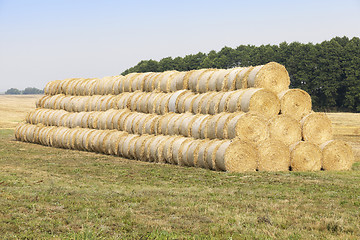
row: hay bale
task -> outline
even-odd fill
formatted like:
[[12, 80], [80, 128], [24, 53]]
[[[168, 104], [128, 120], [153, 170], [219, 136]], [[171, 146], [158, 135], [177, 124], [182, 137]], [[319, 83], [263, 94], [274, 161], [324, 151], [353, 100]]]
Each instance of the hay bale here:
[[124, 92], [123, 86], [124, 84], [123, 82], [125, 81], [125, 77], [120, 75], [120, 76], [116, 78], [114, 83], [113, 86], [113, 94], [116, 95], [117, 95]]
[[162, 156], [163, 161], [167, 162], [165, 163], [175, 164], [175, 162], [172, 155], [173, 150], [174, 142], [179, 139], [183, 139], [183, 137], [175, 136], [171, 136], [165, 143], [163, 147], [163, 151]]
[[180, 116], [174, 118], [174, 123], [167, 126], [170, 128], [172, 127], [171, 133], [172, 131], [173, 135], [180, 135], [180, 129], [183, 124], [182, 122], [187, 118], [188, 118], [194, 115], [193, 114], [188, 112], [183, 114], [177, 114]]
[[225, 115], [227, 114], [225, 113], [218, 113], [220, 114], [213, 115], [210, 120], [207, 121], [207, 128], [206, 126], [207, 131], [206, 138], [214, 139], [216, 138], [216, 134], [217, 126], [219, 119]]
[[180, 137], [173, 141], [172, 144], [171, 155], [172, 163], [178, 165], [179, 165], [180, 156], [182, 152], [181, 151], [181, 147], [184, 142], [189, 141], [189, 139], [184, 137]]
[[218, 121], [216, 126], [215, 137], [219, 139], [223, 139], [227, 137], [227, 133], [228, 125], [231, 119], [238, 115], [238, 113], [225, 113], [224, 115], [220, 117]]
[[269, 133], [267, 124], [266, 120], [262, 117], [256, 114], [248, 112], [250, 113], [240, 113], [233, 117], [229, 122], [227, 126], [227, 130], [225, 134], [224, 133], [225, 137], [231, 139], [236, 138], [242, 140], [249, 141], [247, 142], [257, 143], [265, 140], [269, 137]]
[[279, 93], [283, 91], [288, 89], [290, 84], [290, 78], [288, 72], [284, 66], [274, 62], [269, 63], [261, 66], [257, 66], [252, 70], [247, 79], [247, 87], [262, 88], [267, 89], [276, 93]]
[[288, 146], [300, 141], [302, 139], [300, 122], [296, 120], [290, 116], [285, 114], [281, 114], [274, 117], [268, 121], [269, 137], [272, 139], [278, 140], [284, 143]]
[[171, 92], [171, 84], [174, 80], [174, 79], [177, 75], [180, 72], [176, 71], [170, 71], [168, 76], [166, 76], [161, 79], [160, 80], [158, 88], [161, 91], [166, 93]]
[[217, 93], [219, 92], [207, 92], [209, 93], [205, 93], [203, 98], [201, 100], [199, 104], [198, 111], [198, 113], [207, 114], [208, 114], [210, 110], [209, 110], [211, 102], [212, 102], [214, 97], [220, 94]]
[[190, 139], [188, 139], [181, 144], [183, 145], [180, 146], [178, 158], [178, 164], [181, 166], [189, 166], [187, 159], [187, 153], [191, 144], [195, 141], [195, 140], [188, 138]]
[[[222, 97], [219, 103], [218, 110], [217, 112], [219, 113], [223, 112], [227, 112], [227, 108], [230, 96], [235, 92], [231, 91], [228, 91], [230, 92], [225, 92], [223, 95], [222, 93]], [[221, 94], [220, 92], [219, 94]]]
[[188, 72], [179, 72], [177, 73], [176, 73], [173, 79], [170, 84], [170, 91], [173, 92], [180, 90], [187, 89], [183, 87], [184, 85], [184, 79], [187, 73]]
[[225, 80], [225, 84], [223, 90], [226, 91], [231, 91], [235, 90], [235, 86], [238, 74], [245, 68], [242, 67], [235, 67], [237, 68], [233, 68], [229, 69], [229, 73], [227, 75], [224, 80]]
[[188, 99], [190, 98], [194, 98], [196, 95], [190, 91], [187, 90], [185, 93], [180, 96], [179, 97], [178, 103], [176, 111], [178, 113], [183, 113], [187, 112], [185, 110], [185, 104], [192, 106], [190, 100], [190, 103], [188, 103]]
[[242, 96], [245, 92], [245, 90], [236, 90], [238, 91], [234, 91], [228, 98], [228, 102], [226, 106], [226, 110], [229, 112], [234, 112], [241, 111], [241, 101]]
[[157, 122], [159, 121], [159, 117], [157, 115], [153, 115], [153, 117], [152, 117], [146, 121], [143, 129], [144, 127], [143, 132], [147, 134], [155, 134], [156, 130], [155, 130], [158, 123]]
[[181, 96], [185, 94], [189, 90], [180, 90], [171, 94], [171, 97], [169, 98], [168, 107], [168, 111], [171, 112], [177, 112], [179, 101]]
[[207, 124], [207, 120], [211, 118], [211, 116], [207, 115], [200, 115], [192, 122], [191, 129], [191, 137], [196, 138], [201, 138], [201, 131], [200, 133], [201, 127], [202, 125], [206, 125]]
[[282, 114], [286, 114], [291, 116], [295, 119], [299, 121], [305, 116], [309, 114], [311, 111], [312, 106], [311, 99], [310, 95], [306, 92], [300, 89], [289, 89], [284, 91], [283, 91], [278, 94], [278, 98], [280, 99], [280, 111]]
[[183, 110], [179, 113], [193, 112], [193, 105], [196, 100], [197, 102], [197, 99], [201, 97], [200, 94], [193, 94], [195, 95], [191, 95], [185, 99], [184, 98], [183, 104], [180, 105], [180, 108], [181, 106]]
[[166, 94], [161, 100], [159, 105], [159, 109], [158, 112], [155, 113], [159, 114], [165, 114], [169, 112], [169, 102], [172, 95], [170, 94]]
[[108, 154], [113, 155], [119, 155], [119, 146], [120, 142], [123, 138], [123, 137], [128, 135], [128, 133], [115, 130], [112, 130], [110, 136], [105, 143], [105, 144]]
[[198, 69], [200, 70], [196, 70], [190, 71], [190, 75], [188, 77], [188, 89], [194, 92], [197, 92], [197, 87], [199, 79], [202, 73], [203, 73], [209, 70], [207, 69]]
[[207, 140], [193, 140], [190, 145], [187, 151], [186, 162], [186, 166], [197, 166], [198, 150], [199, 152], [200, 146], [201, 144], [205, 144], [206, 141], [209, 141]]
[[122, 109], [124, 110], [116, 110], [116, 113], [115, 111], [114, 115], [111, 120], [112, 124], [112, 129], [114, 129], [121, 130], [120, 126], [122, 123], [126, 114], [130, 113], [131, 112], [127, 109]]
[[302, 130], [302, 137], [304, 141], [308, 141], [316, 144], [319, 145], [323, 143], [332, 139], [333, 138], [332, 129], [332, 125], [330, 120], [326, 115], [325, 113], [318, 113], [312, 112], [303, 118], [300, 122]]
[[210, 169], [210, 167], [206, 159], [207, 149], [213, 144], [215, 140], [207, 140], [209, 141], [204, 141], [204, 144], [201, 144], [197, 153], [197, 158], [196, 165], [194, 166], [208, 169]]
[[241, 111], [246, 112], [250, 111], [257, 112], [264, 115], [265, 117], [270, 118], [277, 115], [279, 113], [280, 109], [280, 101], [277, 96], [272, 92], [268, 90], [264, 89], [247, 89], [244, 93], [241, 98]]
[[179, 133], [184, 136], [187, 137], [191, 136], [191, 127], [193, 123], [197, 118], [199, 116], [195, 115], [189, 115], [188, 117], [184, 118], [179, 127]]
[[196, 87], [196, 92], [203, 93], [205, 93], [209, 91], [208, 86], [208, 82], [211, 77], [215, 72], [215, 69], [208, 69], [201, 73], [198, 79]]
[[317, 171], [321, 170], [321, 167], [322, 153], [319, 147], [316, 145], [312, 143], [303, 141], [298, 141], [290, 146], [290, 162], [291, 170], [294, 171]]
[[[217, 76], [216, 83], [216, 91], [227, 91], [226, 87], [227, 83], [226, 80], [225, 80], [231, 71], [231, 69], [226, 69], [225, 71], [221, 71]], [[211, 90], [210, 88], [209, 90]]]
[[330, 140], [320, 145], [320, 148], [322, 151], [323, 156], [322, 161], [322, 168], [325, 170], [336, 170], [334, 171], [350, 170], [355, 160], [354, 154], [350, 145], [349, 145], [345, 142], [341, 140]]
[[148, 104], [148, 110], [147, 108], [148, 112], [146, 113], [155, 113], [157, 108], [159, 107], [159, 103], [158, 103], [164, 95], [164, 93], [156, 93], [156, 94], [152, 96], [147, 100], [149, 101]]
[[162, 73], [161, 72], [158, 72], [154, 73], [148, 76], [145, 80], [144, 86], [144, 90], [147, 92], [151, 92], [156, 89], [155, 88], [155, 87], [154, 83], [158, 77], [160, 77]]
[[215, 160], [216, 168], [223, 171], [232, 172], [241, 172], [256, 171], [257, 166], [258, 152], [253, 144], [249, 142], [237, 140], [235, 141], [230, 141], [228, 140], [223, 142], [217, 150], [215, 154]]
[[208, 112], [206, 113], [213, 115], [219, 113], [219, 105], [221, 100], [225, 93], [226, 92], [217, 92], [217, 94], [213, 95], [211, 99], [209, 99], [208, 104], [210, 106], [206, 107], [208, 108]]
[[207, 162], [207, 166], [212, 170], [220, 170], [216, 165], [216, 153], [221, 145], [225, 142], [223, 141], [217, 141], [219, 140], [212, 142], [207, 149], [205, 153], [205, 161]]
[[173, 113], [169, 113], [164, 115], [159, 116], [159, 119], [157, 123], [158, 125], [154, 128], [158, 130], [156, 130], [155, 134], [162, 134], [167, 135], [168, 133], [168, 127], [169, 123], [173, 121], [172, 119], [175, 117], [176, 117], [177, 114]]
[[140, 135], [136, 140], [135, 145], [135, 159], [141, 160], [144, 161], [144, 154], [145, 142], [153, 137], [152, 135], [142, 134], [144, 135]]
[[257, 146], [259, 156], [258, 171], [288, 171], [290, 166], [290, 152], [289, 148], [283, 143], [281, 141], [269, 139], [259, 143]]

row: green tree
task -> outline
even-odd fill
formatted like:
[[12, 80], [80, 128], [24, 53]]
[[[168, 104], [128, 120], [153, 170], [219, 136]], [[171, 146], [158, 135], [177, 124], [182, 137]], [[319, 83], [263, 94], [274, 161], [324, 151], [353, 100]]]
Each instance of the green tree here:
[[25, 94], [43, 94], [44, 92], [45, 91], [32, 87], [27, 87], [27, 89], [26, 87], [22, 93]]
[[17, 95], [21, 94], [21, 91], [19, 89], [15, 88], [11, 88], [9, 89], [4, 93], [6, 94], [13, 95]]

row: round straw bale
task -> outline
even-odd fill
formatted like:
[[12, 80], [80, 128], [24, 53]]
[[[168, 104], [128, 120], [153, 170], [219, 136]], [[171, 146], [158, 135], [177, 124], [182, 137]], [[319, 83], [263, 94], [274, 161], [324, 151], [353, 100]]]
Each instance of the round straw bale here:
[[106, 111], [107, 116], [105, 120], [106, 124], [106, 129], [107, 129], [111, 130], [115, 128], [113, 122], [114, 124], [114, 119], [115, 115], [120, 111], [118, 110], [110, 109]]
[[162, 92], [160, 94], [159, 92], [159, 97], [157, 98], [156, 99], [154, 103], [154, 108], [152, 113], [160, 114], [161, 103], [164, 98], [166, 98], [166, 96], [167, 94]]
[[122, 137], [128, 135], [126, 132], [116, 131], [118, 130], [113, 130], [110, 136], [106, 142], [105, 145], [108, 152], [108, 154], [113, 155], [119, 155], [119, 151], [118, 151], [120, 140], [121, 142]]
[[200, 132], [201, 127], [201, 123], [206, 124], [207, 121], [204, 119], [208, 119], [212, 117], [208, 115], [197, 115], [197, 118], [192, 122], [191, 129], [191, 137], [195, 138], [199, 138], [201, 137]]
[[258, 151], [256, 149], [255, 145], [249, 142], [240, 140], [232, 141], [227, 140], [223, 142], [217, 150], [215, 154], [215, 160], [216, 168], [223, 171], [234, 172], [239, 172], [256, 171], [258, 155]]
[[140, 137], [137, 135], [130, 134], [126, 136], [121, 145], [121, 141], [119, 144], [119, 154], [123, 157], [130, 159], [130, 153], [129, 155], [130, 149], [130, 143], [132, 140], [132, 139]]
[[317, 171], [321, 170], [321, 167], [322, 153], [319, 147], [316, 145], [312, 143], [303, 141], [298, 141], [290, 146], [290, 162], [291, 170], [294, 171]]
[[166, 162], [171, 164], [175, 164], [172, 154], [173, 151], [172, 150], [174, 144], [173, 144], [176, 140], [181, 139], [183, 139], [183, 137], [177, 136], [170, 136], [163, 147], [163, 150], [162, 157], [165, 161]]
[[281, 141], [287, 145], [288, 146], [297, 142], [301, 140], [302, 139], [301, 130], [301, 126], [299, 122], [290, 116], [285, 114], [281, 114], [274, 117], [268, 121], [269, 136], [271, 139], [275, 139]]
[[126, 119], [124, 123], [124, 127], [126, 128], [123, 130], [127, 132], [131, 134], [135, 133], [133, 131], [133, 123], [138, 116], [139, 115], [135, 112], [131, 112], [131, 113]]
[[241, 111], [246, 112], [250, 111], [257, 112], [264, 115], [265, 117], [270, 118], [278, 114], [280, 110], [280, 101], [277, 96], [272, 92], [268, 90], [264, 89], [247, 89], [244, 93], [241, 98]]
[[124, 89], [120, 88], [123, 86], [123, 82], [125, 78], [124, 76], [119, 76], [115, 81], [115, 82], [113, 86], [113, 94], [116, 95], [117, 95], [124, 92]]
[[[179, 96], [178, 103], [176, 107], [177, 107], [176, 110], [177, 113], [184, 113], [185, 111], [185, 104], [188, 98], [192, 98], [192, 99], [197, 95], [192, 92], [187, 90], [185, 91], [187, 92], [185, 92]], [[191, 100], [189, 105], [191, 106]]]
[[227, 77], [231, 71], [231, 69], [226, 69], [225, 75], [221, 78], [219, 78], [219, 75], [216, 83], [216, 91], [227, 91]]
[[147, 72], [142, 74], [141, 74], [138, 80], [137, 81], [137, 85], [136, 89], [141, 91], [145, 91], [145, 87], [146, 79], [150, 77], [155, 73], [153, 72]]
[[159, 114], [164, 114], [169, 112], [169, 108], [168, 108], [170, 97], [171, 99], [171, 94], [167, 94], [161, 99], [159, 109], [160, 110], [156, 113]]
[[129, 113], [131, 112], [127, 109], [123, 109], [121, 110], [117, 110], [114, 115], [111, 121], [112, 121], [112, 125], [113, 129], [121, 130], [120, 125], [123, 121], [125, 116], [126, 116], [127, 113]]
[[106, 154], [108, 154], [108, 150], [106, 144], [107, 139], [111, 137], [112, 131], [110, 130], [103, 130], [103, 132], [100, 136], [99, 139], [98, 152]]
[[206, 161], [209, 168], [209, 169], [214, 170], [220, 170], [216, 165], [216, 153], [219, 148], [224, 142], [224, 141], [219, 140], [221, 141], [214, 141], [210, 144], [205, 153], [205, 161]]
[[139, 82], [143, 79], [144, 75], [144, 73], [140, 73], [132, 80], [131, 85], [131, 90], [134, 91], [132, 92], [137, 91], [141, 89], [138, 89], [139, 84], [140, 86]]
[[145, 113], [149, 112], [148, 111], [148, 106], [149, 98], [155, 95], [157, 93], [151, 92], [147, 92], [149, 93], [144, 93], [143, 97], [139, 101], [139, 102], [141, 101], [139, 110], [138, 111]]
[[141, 94], [136, 102], [136, 108], [135, 108], [137, 112], [143, 112], [141, 111], [141, 107], [142, 105], [144, 100], [142, 99], [146, 99], [148, 97], [148, 93], [144, 92], [141, 93], [143, 94]]
[[235, 85], [236, 87], [236, 83], [238, 76], [243, 69], [244, 71], [244, 68], [240, 67], [236, 67], [238, 68], [232, 68], [229, 73], [226, 77], [226, 84], [227, 82], [226, 89], [227, 91], [231, 91], [236, 90]]
[[147, 121], [144, 126], [144, 128], [143, 132], [149, 134], [155, 134], [156, 130], [155, 130], [158, 124], [159, 118], [161, 118], [156, 115], [151, 115], [153, 116], [149, 119]]
[[162, 135], [158, 135], [160, 136], [154, 136], [152, 141], [149, 146], [150, 150], [149, 155], [149, 160], [152, 162], [160, 162], [160, 159], [158, 159], [158, 155], [159, 155], [158, 151], [163, 149], [159, 149], [159, 144], [160, 146], [162, 142], [167, 140], [167, 137]]
[[150, 160], [150, 145], [152, 142], [155, 136], [151, 135], [151, 137], [149, 137], [149, 138], [145, 140], [144, 145], [144, 149], [143, 158], [141, 158], [142, 161], [146, 161], [149, 162]]
[[312, 112], [303, 118], [300, 122], [302, 130], [302, 136], [304, 141], [307, 141], [312, 142], [319, 145], [327, 141], [331, 140], [333, 136], [332, 131], [332, 125], [330, 120], [326, 115], [325, 113], [318, 113]]
[[209, 113], [210, 104], [213, 100], [214, 97], [218, 95], [218, 92], [209, 92], [202, 95], [204, 95], [204, 96], [200, 101], [198, 108], [198, 113], [207, 114]]
[[300, 89], [289, 89], [279, 93], [278, 96], [280, 100], [280, 104], [281, 108], [280, 111], [282, 114], [286, 114], [291, 116], [295, 119], [299, 121], [305, 116], [309, 114], [311, 111], [312, 106], [311, 99], [310, 95], [306, 92]]
[[141, 74], [139, 73], [130, 73], [125, 76], [124, 87], [124, 91], [127, 92], [132, 92], [133, 90], [131, 89], [132, 85], [132, 81], [139, 75]]
[[131, 94], [133, 95], [129, 98], [128, 103], [127, 105], [130, 110], [133, 111], [137, 111], [136, 106], [137, 108], [137, 102], [140, 98], [141, 96], [145, 95], [144, 93], [140, 91], [137, 91]]
[[182, 122], [181, 123], [179, 130], [179, 133], [184, 136], [187, 137], [191, 136], [191, 127], [193, 123], [197, 118], [199, 116], [195, 115], [187, 116], [189, 117], [184, 118]]
[[201, 147], [201, 145], [205, 144], [205, 143], [210, 140], [193, 140], [187, 152], [187, 166], [198, 166], [197, 159], [198, 161], [198, 153]]
[[167, 135], [174, 135], [179, 134], [179, 127], [181, 126], [177, 125], [181, 123], [176, 124], [178, 123], [177, 122], [182, 116], [182, 114], [175, 114], [171, 120], [171, 121], [168, 122], [167, 129]]
[[51, 96], [44, 95], [46, 96], [40, 97], [40, 98], [36, 100], [35, 104], [36, 108], [44, 108], [44, 103], [45, 103], [47, 99], [51, 98]]
[[50, 95], [50, 91], [52, 87], [53, 84], [54, 86], [55, 82], [55, 81], [59, 81], [60, 80], [56, 80], [54, 81], [50, 81], [45, 85], [44, 90], [44, 94], [46, 95]]
[[82, 118], [83, 118], [85, 114], [86, 116], [86, 112], [82, 112], [78, 113], [71, 113], [70, 115], [74, 116], [73, 117], [71, 122], [70, 123], [70, 127], [73, 128], [77, 127], [81, 127], [82, 122]]
[[171, 119], [177, 114], [173, 113], [169, 113], [164, 115], [159, 116], [159, 119], [157, 123], [157, 126], [155, 126], [157, 130], [156, 130], [155, 134], [162, 134], [167, 135], [168, 131], [168, 123], [172, 121]]
[[75, 144], [77, 137], [78, 139], [78, 135], [82, 130], [82, 128], [76, 127], [76, 129], [75, 127], [71, 133], [70, 132], [69, 141], [69, 148], [74, 150], [77, 149], [76, 144]]
[[206, 137], [211, 139], [215, 139], [216, 138], [216, 134], [217, 126], [219, 119], [225, 115], [227, 114], [223, 112], [212, 116], [210, 120], [207, 123], [207, 133]]
[[190, 75], [189, 74], [188, 83], [188, 89], [194, 91], [192, 92], [197, 92], [197, 89], [196, 89], [199, 79], [200, 75], [209, 69], [198, 69], [200, 70], [196, 70], [192, 71]]
[[190, 138], [185, 141], [184, 141], [180, 147], [179, 151], [178, 160], [179, 165], [184, 166], [189, 166], [188, 162], [187, 161], [187, 153], [189, 149], [189, 147], [195, 140]]
[[137, 137], [132, 138], [129, 143], [129, 151], [128, 153], [129, 157], [127, 158], [132, 159], [137, 159], [136, 156], [136, 147], [135, 147], [137, 140], [142, 136], [138, 135], [134, 135]]
[[177, 91], [171, 94], [171, 97], [169, 98], [168, 107], [168, 111], [171, 112], [178, 112], [176, 111], [177, 109], [177, 105], [178, 107], [180, 97], [185, 94], [188, 90], [181, 90]]
[[208, 110], [208, 114], [214, 115], [215, 114], [219, 113], [219, 105], [221, 100], [223, 96], [226, 92], [218, 92], [208, 101], [208, 105], [210, 106], [207, 106]]
[[208, 140], [210, 141], [205, 141], [203, 145], [202, 143], [199, 147], [199, 150], [197, 154], [197, 158], [196, 165], [198, 167], [210, 169], [211, 166], [209, 166], [206, 157], [207, 153], [207, 149], [216, 141], [214, 140]]
[[270, 90], [276, 93], [279, 93], [289, 88], [290, 82], [290, 78], [288, 72], [284, 66], [274, 62], [269, 63], [261, 66], [257, 66], [252, 70], [247, 79], [248, 87], [263, 88]]
[[223, 112], [227, 112], [227, 108], [228, 104], [231, 94], [235, 93], [233, 92], [235, 91], [230, 91], [229, 92], [225, 92], [223, 95], [222, 93], [222, 97], [219, 103], [218, 110], [217, 112], [219, 113]]
[[207, 92], [208, 90], [208, 82], [211, 77], [215, 72], [215, 69], [208, 69], [201, 73], [198, 79], [196, 87], [196, 92], [203, 93]]
[[172, 142], [171, 155], [172, 155], [171, 159], [173, 164], [179, 165], [179, 160], [181, 153], [180, 149], [182, 144], [183, 143], [190, 139], [183, 137], [179, 137], [174, 141]]
[[179, 104], [181, 108], [182, 111], [179, 113], [193, 112], [192, 110], [194, 102], [198, 100], [197, 99], [201, 97], [201, 95], [199, 94], [193, 94], [195, 95], [191, 95], [186, 98], [184, 98], [182, 103], [179, 102]]
[[322, 168], [325, 170], [334, 170], [338, 171], [343, 170], [350, 170], [355, 160], [354, 155], [354, 154], [350, 145], [349, 145], [345, 142], [341, 140], [330, 140], [320, 145], [320, 150], [321, 148], [323, 156], [322, 161]]
[[145, 79], [144, 87], [144, 91], [149, 92], [151, 92], [155, 90], [155, 88], [153, 84], [153, 83], [156, 79], [156, 78], [160, 77], [162, 73], [160, 72], [156, 72], [152, 74]]
[[171, 82], [170, 87], [170, 91], [173, 92], [180, 90], [187, 89], [185, 88], [184, 87], [184, 79], [187, 73], [188, 72], [182, 71], [184, 72], [177, 72], [174, 76], [173, 80]]
[[171, 83], [175, 77], [177, 75], [178, 71], [170, 71], [168, 75], [168, 76], [161, 78], [159, 83], [159, 87], [158, 89], [163, 92], [165, 92], [167, 93], [171, 91], [170, 89], [171, 87]]
[[245, 90], [241, 89], [242, 90], [237, 90], [235, 91], [231, 94], [230, 95], [227, 100], [226, 109], [229, 112], [236, 112], [241, 110], [241, 100], [242, 96], [245, 92]]
[[114, 102], [115, 100], [115, 105], [117, 109], [123, 109], [127, 108], [127, 102], [130, 97], [131, 97], [131, 93], [125, 92], [120, 94], [115, 98]]
[[261, 171], [288, 171], [290, 166], [290, 152], [289, 147], [288, 147], [283, 143], [281, 141], [268, 139], [258, 144], [257, 148], [260, 156], [259, 159], [258, 170]]
[[227, 138], [227, 135], [228, 125], [232, 118], [233, 119], [236, 115], [237, 117], [238, 113], [225, 113], [224, 115], [220, 117], [217, 123], [216, 128], [216, 138], [221, 139]]
[[145, 134], [144, 135], [140, 135], [139, 138], [136, 139], [135, 148], [136, 149], [135, 154], [135, 159], [143, 161], [145, 161], [144, 158], [144, 149], [146, 140], [150, 139], [154, 136]]
[[[209, 78], [208, 83], [208, 90], [211, 91], [220, 91], [222, 89], [222, 85], [226, 75], [230, 72], [229, 71], [225, 69], [219, 69], [215, 71], [213, 75]], [[219, 86], [219, 90], [218, 90], [217, 86]]]
[[[188, 112], [186, 113], [182, 114], [178, 114], [181, 116], [177, 118], [174, 118], [174, 125], [172, 127], [173, 127], [173, 131], [172, 129], [174, 135], [180, 135], [180, 129], [182, 125], [183, 120], [189, 117], [193, 116], [193, 114]], [[171, 127], [170, 125], [168, 126]]]
[[161, 93], [157, 93], [155, 94], [150, 96], [148, 100], [147, 114], [148, 113], [155, 113], [156, 107], [157, 101], [158, 103], [159, 98], [160, 98], [164, 95]]
[[132, 128], [134, 133], [137, 134], [141, 134], [143, 125], [142, 124], [148, 117], [150, 115], [144, 114], [139, 114], [135, 119], [133, 122], [133, 124]]
[[123, 131], [125, 131], [126, 124], [127, 122], [127, 118], [133, 115], [133, 112], [129, 111], [130, 112], [126, 112], [120, 116], [122, 117], [120, 119], [119, 117], [118, 124], [118, 130]]
[[166, 163], [165, 157], [163, 155], [164, 151], [164, 147], [167, 142], [171, 139], [172, 139], [172, 136], [162, 136], [161, 140], [158, 143], [155, 156], [156, 162], [162, 163]]
[[19, 141], [21, 140], [22, 133], [22, 129], [25, 128], [25, 123], [21, 123], [17, 124], [17, 125], [14, 130], [15, 139]]

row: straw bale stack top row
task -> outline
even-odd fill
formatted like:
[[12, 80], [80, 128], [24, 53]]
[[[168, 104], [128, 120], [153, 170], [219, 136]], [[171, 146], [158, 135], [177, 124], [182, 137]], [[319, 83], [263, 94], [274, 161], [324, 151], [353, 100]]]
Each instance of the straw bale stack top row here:
[[240, 67], [229, 69], [203, 69], [179, 72], [181, 71], [150, 72], [142, 73], [131, 73], [125, 76], [119, 76], [105, 77], [100, 79], [96, 78], [87, 79], [83, 78], [74, 78], [52, 81], [47, 84], [44, 90], [46, 95], [54, 95], [59, 94], [85, 96], [88, 95], [94, 95], [117, 94], [125, 92], [143, 91], [148, 92], [156, 91], [167, 92], [174, 92], [180, 90], [187, 89], [197, 93], [204, 93], [210, 91], [230, 91], [247, 88], [263, 88], [272, 91], [277, 94], [289, 88], [290, 82], [289, 74], [283, 65], [273, 62], [267, 64], [253, 67]]

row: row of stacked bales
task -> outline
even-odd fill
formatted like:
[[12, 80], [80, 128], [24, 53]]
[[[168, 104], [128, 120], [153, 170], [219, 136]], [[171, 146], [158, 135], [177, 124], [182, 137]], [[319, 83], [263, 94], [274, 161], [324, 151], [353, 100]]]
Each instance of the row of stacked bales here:
[[311, 110], [311, 98], [306, 92], [299, 89], [289, 89], [289, 75], [284, 67], [276, 63], [253, 67], [226, 69], [202, 69], [183, 72], [173, 71], [158, 73], [132, 73], [125, 76], [106, 77], [102, 79], [83, 79], [76, 78], [49, 82], [45, 88], [45, 96], [36, 103], [36, 109], [28, 114], [26, 122], [17, 127], [15, 136], [19, 140], [51, 146], [110, 154], [137, 160], [184, 165], [232, 172], [255, 171], [289, 171], [345, 170], [351, 168], [354, 157], [351, 149], [345, 142], [332, 139], [332, 127], [330, 121], [324, 113], [316, 113]]

